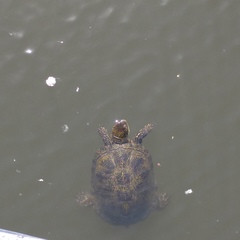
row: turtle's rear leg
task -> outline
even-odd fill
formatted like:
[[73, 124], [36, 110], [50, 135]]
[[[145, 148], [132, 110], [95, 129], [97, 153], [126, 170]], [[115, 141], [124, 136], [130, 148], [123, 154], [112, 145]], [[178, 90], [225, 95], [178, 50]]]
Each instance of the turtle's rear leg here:
[[141, 144], [144, 137], [147, 136], [148, 133], [153, 129], [154, 125], [155, 124], [150, 123], [152, 124], [148, 124], [144, 126], [145, 127], [141, 129], [135, 137], [134, 141], [137, 143]]
[[88, 207], [94, 207], [95, 205], [95, 199], [93, 195], [89, 193], [83, 192], [79, 193], [76, 197], [76, 201], [81, 205], [79, 206]]
[[159, 210], [160, 210], [166, 207], [166, 205], [169, 203], [170, 197], [165, 193], [161, 194], [157, 194], [157, 204], [156, 209]]

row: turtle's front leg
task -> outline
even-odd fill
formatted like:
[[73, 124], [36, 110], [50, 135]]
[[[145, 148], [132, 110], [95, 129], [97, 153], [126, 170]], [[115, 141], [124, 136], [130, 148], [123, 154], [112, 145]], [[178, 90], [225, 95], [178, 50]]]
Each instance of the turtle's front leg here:
[[148, 133], [153, 129], [154, 125], [155, 124], [150, 123], [152, 124], [148, 124], [144, 126], [145, 127], [141, 129], [135, 137], [134, 141], [137, 143], [141, 144], [144, 137], [147, 136]]
[[102, 138], [105, 145], [105, 146], [110, 145], [112, 145], [112, 142], [110, 137], [107, 132], [107, 129], [103, 127], [100, 127], [98, 130], [98, 132]]

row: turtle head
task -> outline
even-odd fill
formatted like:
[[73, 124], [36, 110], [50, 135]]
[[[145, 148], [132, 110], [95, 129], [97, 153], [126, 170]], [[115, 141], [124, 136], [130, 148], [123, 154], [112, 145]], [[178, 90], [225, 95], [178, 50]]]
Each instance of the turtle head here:
[[124, 143], [128, 142], [128, 135], [130, 131], [127, 121], [123, 119], [124, 120], [116, 120], [114, 125], [112, 129], [112, 137], [113, 143], [121, 144]]

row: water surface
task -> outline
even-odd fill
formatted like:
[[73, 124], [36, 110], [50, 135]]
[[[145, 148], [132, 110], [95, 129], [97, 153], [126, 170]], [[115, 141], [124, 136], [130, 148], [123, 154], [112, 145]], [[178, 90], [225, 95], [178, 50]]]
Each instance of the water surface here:
[[[1, 134], [0, 145], [1, 159], [0, 166], [1, 212], [0, 227], [6, 229], [53, 240], [76, 239], [116, 240], [121, 239], [165, 239], [226, 240], [239, 239], [240, 196], [238, 184], [240, 180], [239, 169], [240, 143], [239, 124], [240, 57], [239, 53], [240, 37], [239, 17], [240, 5], [237, 1], [183, 0], [116, 1], [92, 0], [46, 1], [9, 0], [0, 2], [0, 52], [0, 108]], [[91, 209], [82, 209], [75, 202], [75, 195], [90, 188], [91, 162], [95, 151], [102, 143], [97, 131], [98, 126], [105, 126], [110, 130], [114, 120], [123, 118], [128, 119], [132, 136], [148, 122], [155, 122], [155, 128], [143, 142], [152, 154], [155, 166], [155, 172], [160, 191], [171, 195], [171, 202], [164, 211], [154, 213], [146, 220], [128, 228], [112, 226], [98, 218]], [[51, 76], [57, 80], [52, 88], [45, 81]], [[184, 194], [187, 189], [192, 189], [192, 194]]]

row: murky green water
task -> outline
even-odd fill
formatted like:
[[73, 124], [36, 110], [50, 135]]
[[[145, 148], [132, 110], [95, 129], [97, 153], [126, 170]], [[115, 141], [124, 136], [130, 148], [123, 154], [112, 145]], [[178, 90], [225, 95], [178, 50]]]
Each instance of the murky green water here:
[[[240, 38], [239, 16], [240, 8], [238, 1], [178, 1], [174, 0], [124, 1], [75, 1], [45, 1], [9, 0], [0, 2], [0, 73], [0, 113], [1, 128], [0, 149], [1, 156], [0, 169], [1, 209], [0, 228], [16, 231], [53, 240], [82, 239], [114, 240], [119, 239], [164, 239], [225, 240], [239, 239], [240, 196], [238, 184], [240, 180], [239, 142], [240, 94], [240, 56], [239, 52]], [[90, 188], [91, 161], [96, 150], [102, 143], [96, 129], [102, 125], [110, 129], [115, 119], [126, 118], [130, 125], [132, 136], [149, 121], [157, 124], [144, 143], [154, 158], [156, 176], [160, 190], [171, 195], [171, 204], [163, 211], [154, 213], [146, 220], [128, 228], [112, 226], [98, 218], [92, 210], [79, 208], [74, 199], [76, 194]], [[52, 88], [45, 83], [51, 75], [57, 82]], [[193, 189], [191, 194], [184, 194], [187, 189]]]

